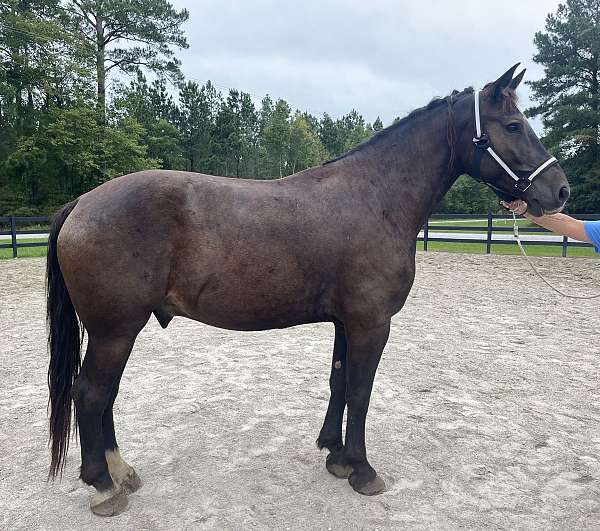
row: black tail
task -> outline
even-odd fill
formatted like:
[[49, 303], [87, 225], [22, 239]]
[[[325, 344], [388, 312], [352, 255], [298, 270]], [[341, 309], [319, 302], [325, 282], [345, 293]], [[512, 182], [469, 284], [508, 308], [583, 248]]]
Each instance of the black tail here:
[[60, 231], [65, 221], [77, 204], [76, 200], [62, 207], [52, 219], [48, 245], [46, 280], [48, 340], [50, 355], [48, 374], [50, 421], [51, 461], [49, 476], [54, 477], [63, 470], [65, 457], [68, 449], [71, 424], [72, 399], [71, 390], [73, 382], [79, 371], [81, 364], [81, 346], [83, 338], [83, 331], [66, 287], [57, 254], [57, 242]]

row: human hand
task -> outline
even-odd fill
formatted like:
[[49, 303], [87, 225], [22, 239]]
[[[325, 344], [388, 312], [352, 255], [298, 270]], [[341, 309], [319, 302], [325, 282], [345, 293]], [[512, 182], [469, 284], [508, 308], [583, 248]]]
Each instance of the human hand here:
[[508, 203], [504, 201], [500, 201], [500, 204], [505, 208], [513, 212], [518, 215], [522, 215], [526, 214], [527, 210], [527, 203], [522, 200], [514, 200]]

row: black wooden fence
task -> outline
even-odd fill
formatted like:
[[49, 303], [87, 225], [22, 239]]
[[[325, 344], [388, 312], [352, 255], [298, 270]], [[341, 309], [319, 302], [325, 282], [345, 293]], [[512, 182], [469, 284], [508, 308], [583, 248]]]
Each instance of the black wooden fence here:
[[[490, 255], [492, 245], [511, 245], [515, 243], [514, 238], [503, 240], [493, 238], [493, 233], [513, 233], [513, 219], [511, 214], [504, 214], [498, 215], [490, 212], [486, 214], [433, 214], [427, 221], [422, 230], [423, 235], [418, 237], [418, 240], [423, 242], [423, 249], [428, 251], [428, 243], [433, 242], [460, 243], [477, 243], [486, 245], [486, 253]], [[561, 241], [527, 240], [527, 234], [543, 233], [552, 234], [547, 230], [538, 226], [519, 226], [519, 234], [524, 245], [535, 245], [554, 246], [562, 248], [562, 256], [566, 258], [569, 247], [592, 247], [587, 243], [579, 242], [563, 236]], [[444, 237], [436, 234], [440, 232], [485, 233], [485, 237], [476, 238]], [[482, 220], [482, 224], [478, 225], [464, 224], [440, 224], [441, 220], [462, 220], [474, 219]], [[575, 215], [576, 218], [584, 220], [595, 220], [600, 219], [600, 214], [588, 214], [586, 215]], [[508, 220], [504, 226], [494, 225], [494, 220]]]
[[[9, 217], [0, 217], [0, 229], [4, 226], [8, 226], [10, 230], [0, 230], [0, 236], [11, 235], [10, 243], [4, 243], [5, 239], [0, 239], [0, 249], [12, 248], [13, 259], [18, 256], [18, 248], [47, 246], [47, 242], [31, 242], [26, 239], [19, 239], [18, 235], [39, 235], [42, 239], [48, 232], [49, 218], [41, 216], [39, 217], [25, 217], [11, 216]], [[44, 225], [44, 228], [36, 229], [27, 228], [22, 230], [18, 230], [18, 225], [30, 227], [36, 225]]]
[[[423, 235], [417, 239], [423, 242], [423, 247], [426, 251], [430, 242], [463, 243], [474, 243], [485, 244], [487, 254], [491, 252], [492, 245], [499, 245], [514, 244], [514, 239], [500, 240], [492, 238], [494, 233], [513, 233], [512, 215], [500, 215], [489, 213], [487, 214], [435, 214], [431, 216], [422, 229]], [[11, 236], [10, 243], [4, 243], [5, 239], [0, 239], [0, 249], [12, 249], [13, 258], [18, 257], [18, 248], [47, 246], [47, 242], [32, 242], [18, 236], [23, 235], [39, 235], [42, 239], [48, 232], [49, 217], [19, 217], [11, 216], [9, 217], [0, 217], [0, 229], [7, 226], [9, 230], [0, 230], [0, 236]], [[558, 246], [562, 247], [562, 256], [566, 258], [568, 247], [590, 247], [590, 245], [563, 237], [561, 241], [525, 241], [527, 234], [538, 233], [549, 233], [546, 229], [535, 226], [533, 227], [520, 227], [519, 232], [525, 245], [535, 245]], [[450, 238], [437, 235], [438, 232], [485, 233], [485, 237], [479, 238]], [[480, 219], [483, 223], [479, 225], [451, 224], [440, 224], [440, 220], [454, 220]], [[578, 219], [600, 219], [600, 214], [578, 215]], [[505, 226], [494, 225], [494, 220], [510, 220]], [[37, 225], [45, 228], [26, 228], [19, 231], [18, 226], [32, 227]]]

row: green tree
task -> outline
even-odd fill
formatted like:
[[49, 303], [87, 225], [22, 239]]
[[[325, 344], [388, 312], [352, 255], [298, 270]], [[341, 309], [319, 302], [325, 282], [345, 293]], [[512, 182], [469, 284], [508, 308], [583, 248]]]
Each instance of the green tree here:
[[445, 196], [437, 210], [439, 212], [448, 213], [483, 214], [489, 211], [498, 211], [498, 200], [494, 193], [488, 188], [477, 182], [467, 175], [462, 175], [457, 180]]
[[147, 155], [152, 159], [158, 161], [158, 166], [165, 169], [185, 169], [186, 165], [181, 135], [177, 126], [180, 112], [171, 95], [168, 91], [164, 79], [158, 79], [149, 85], [142, 73], [138, 73], [137, 79], [133, 81], [127, 86], [118, 88], [109, 115], [109, 122], [114, 125], [125, 124], [124, 120], [133, 119], [143, 127], [142, 134], [142, 142], [147, 148]]
[[266, 128], [272, 116], [274, 105], [271, 97], [267, 94], [261, 101], [261, 107], [258, 113], [258, 128], [256, 176], [258, 178], [271, 178], [270, 169], [270, 164], [268, 158], [265, 135]]
[[100, 125], [95, 109], [88, 107], [75, 107], [68, 109], [54, 109], [48, 114], [35, 132], [20, 139], [14, 152], [8, 157], [6, 168], [13, 175], [29, 205], [41, 208], [44, 204], [57, 205], [92, 188], [113, 177], [133, 171], [157, 166], [158, 161], [147, 157], [147, 149], [141, 141], [145, 129], [132, 118], [126, 119], [116, 127], [104, 127]]
[[69, 0], [65, 8], [72, 16], [72, 24], [87, 41], [90, 55], [95, 59], [97, 90], [97, 104], [100, 114], [104, 116], [106, 104], [106, 77], [114, 68], [126, 73], [138, 72], [143, 67], [159, 74], [165, 74], [176, 79], [180, 78], [180, 62], [175, 56], [172, 46], [186, 48], [188, 44], [180, 26], [188, 19], [189, 13], [184, 9], [178, 11], [166, 0]]
[[179, 129], [181, 133], [184, 152], [187, 170], [205, 172], [209, 171], [211, 138], [215, 121], [211, 99], [216, 99], [215, 91], [209, 80], [206, 85], [201, 87], [196, 82], [190, 81], [180, 86], [179, 99]]
[[[100, 170], [98, 175], [99, 181], [105, 181], [121, 175], [146, 169], [155, 168], [161, 166], [162, 159], [151, 157], [148, 152], [148, 144], [144, 142], [144, 137], [148, 135], [143, 126], [133, 119], [127, 119], [113, 127], [104, 127], [100, 129], [102, 136], [99, 140], [99, 144], [94, 154], [98, 159]], [[177, 156], [171, 152], [170, 157]], [[170, 167], [166, 163], [163, 167]]]
[[112, 102], [111, 113], [112, 117], [117, 118], [128, 116], [134, 117], [139, 122], [145, 126], [149, 126], [162, 118], [173, 123], [179, 119], [179, 110], [168, 90], [164, 79], [156, 79], [150, 85], [142, 73], [138, 71], [137, 78], [126, 86], [116, 85], [114, 101]]
[[240, 94], [240, 121], [239, 119], [241, 142], [241, 159], [242, 167], [239, 176], [250, 177], [254, 176], [258, 165], [258, 149], [259, 117], [253, 102], [249, 94], [242, 92]]
[[222, 102], [220, 110], [216, 117], [214, 134], [212, 136], [212, 148], [214, 152], [213, 162], [215, 169], [215, 173], [228, 176], [234, 175], [239, 177], [240, 173], [242, 138], [240, 119], [240, 95], [238, 91], [232, 89], [229, 94], [226, 100]]
[[145, 128], [143, 136], [143, 144], [147, 149], [147, 155], [149, 158], [157, 161], [157, 166], [163, 169], [186, 170], [187, 166], [180, 132], [175, 125], [163, 118], [159, 118], [156, 122]]
[[340, 124], [345, 138], [344, 145], [344, 151], [348, 151], [359, 144], [363, 142], [372, 136], [373, 132], [372, 126], [366, 123], [363, 117], [356, 111], [353, 110], [349, 114], [342, 117]]
[[344, 151], [345, 143], [345, 137], [344, 133], [339, 126], [339, 122], [335, 121], [325, 112], [321, 120], [319, 128], [319, 137], [326, 150], [329, 157], [333, 157], [341, 155]]
[[215, 119], [215, 127], [211, 138], [215, 153], [215, 162], [224, 175], [232, 175], [237, 177], [248, 176], [254, 166], [258, 128], [258, 117], [253, 103], [249, 94], [231, 89], [226, 101], [222, 102], [221, 108]]
[[363, 117], [354, 109], [350, 113], [335, 121], [325, 112], [319, 126], [319, 137], [329, 156], [334, 157], [341, 155], [369, 138], [373, 133], [373, 128], [370, 124], [366, 123]]
[[560, 4], [556, 12], [547, 16], [544, 32], [536, 33], [534, 42], [538, 50], [533, 60], [544, 66], [544, 78], [529, 83], [537, 104], [526, 111], [527, 116], [542, 116], [544, 128], [544, 142], [560, 161], [569, 176], [572, 186], [572, 198], [568, 204], [572, 212], [597, 212], [600, 208], [600, 78], [600, 0], [567, 0], [565, 4]]
[[264, 148], [265, 162], [262, 166], [267, 168], [267, 175], [271, 178], [282, 177], [288, 174], [287, 167], [287, 156], [289, 152], [290, 136], [290, 121], [291, 109], [287, 102], [282, 99], [278, 99], [264, 127], [262, 141]]
[[47, 0], [34, 0], [26, 1], [8, 0], [0, 3], [0, 127], [15, 141], [20, 135], [33, 131], [38, 120], [40, 110], [48, 108], [53, 105], [63, 106], [76, 99], [85, 98], [86, 94], [79, 82], [80, 76], [85, 74], [86, 70], [77, 53], [77, 42], [65, 35], [64, 18], [55, 3]]
[[322, 161], [326, 158], [326, 152], [320, 140], [306, 114], [296, 112], [290, 124], [289, 143], [289, 152], [287, 156], [289, 172], [294, 173], [298, 171], [318, 165]]
[[[81, 57], [82, 44], [67, 31], [68, 20], [58, 3], [50, 0], [5, 0], [0, 3], [0, 210], [14, 212], [39, 207], [48, 197], [53, 181], [51, 164], [44, 166], [48, 154], [37, 140], [39, 130], [48, 126], [56, 116], [55, 110], [65, 109], [88, 102], [91, 95], [89, 89], [89, 65]], [[19, 198], [23, 206], [14, 208], [14, 198]], [[15, 171], [19, 166], [23, 168], [22, 172]]]
[[261, 100], [261, 108], [259, 112], [259, 134], [263, 135], [265, 129], [270, 119], [273, 112], [274, 106], [273, 102], [268, 94]]

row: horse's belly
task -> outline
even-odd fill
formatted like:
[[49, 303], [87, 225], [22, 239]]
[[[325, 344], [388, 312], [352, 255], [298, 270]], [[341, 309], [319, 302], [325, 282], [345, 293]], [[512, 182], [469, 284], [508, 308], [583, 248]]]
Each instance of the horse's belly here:
[[284, 316], [278, 315], [254, 318], [246, 316], [237, 316], [234, 314], [223, 316], [208, 313], [190, 316], [194, 320], [216, 327], [230, 330], [245, 331], [257, 331], [286, 328], [298, 325], [332, 320], [326, 316], [319, 317], [313, 316]]
[[242, 281], [224, 276], [217, 281], [213, 280], [200, 287], [194, 297], [185, 296], [183, 292], [178, 296], [177, 292], [169, 293], [163, 308], [170, 314], [184, 316], [217, 327], [234, 330], [262, 330], [287, 327], [312, 322], [331, 320], [326, 297], [322, 294], [315, 294], [313, 290], [296, 279], [278, 282], [249, 278]]
[[239, 304], [207, 303], [202, 307], [190, 312], [185, 312], [183, 315], [197, 321], [216, 327], [233, 330], [248, 331], [252, 330], [256, 331], [288, 327], [317, 321], [328, 320], [328, 316], [306, 311], [292, 311], [283, 309], [251, 308]]

